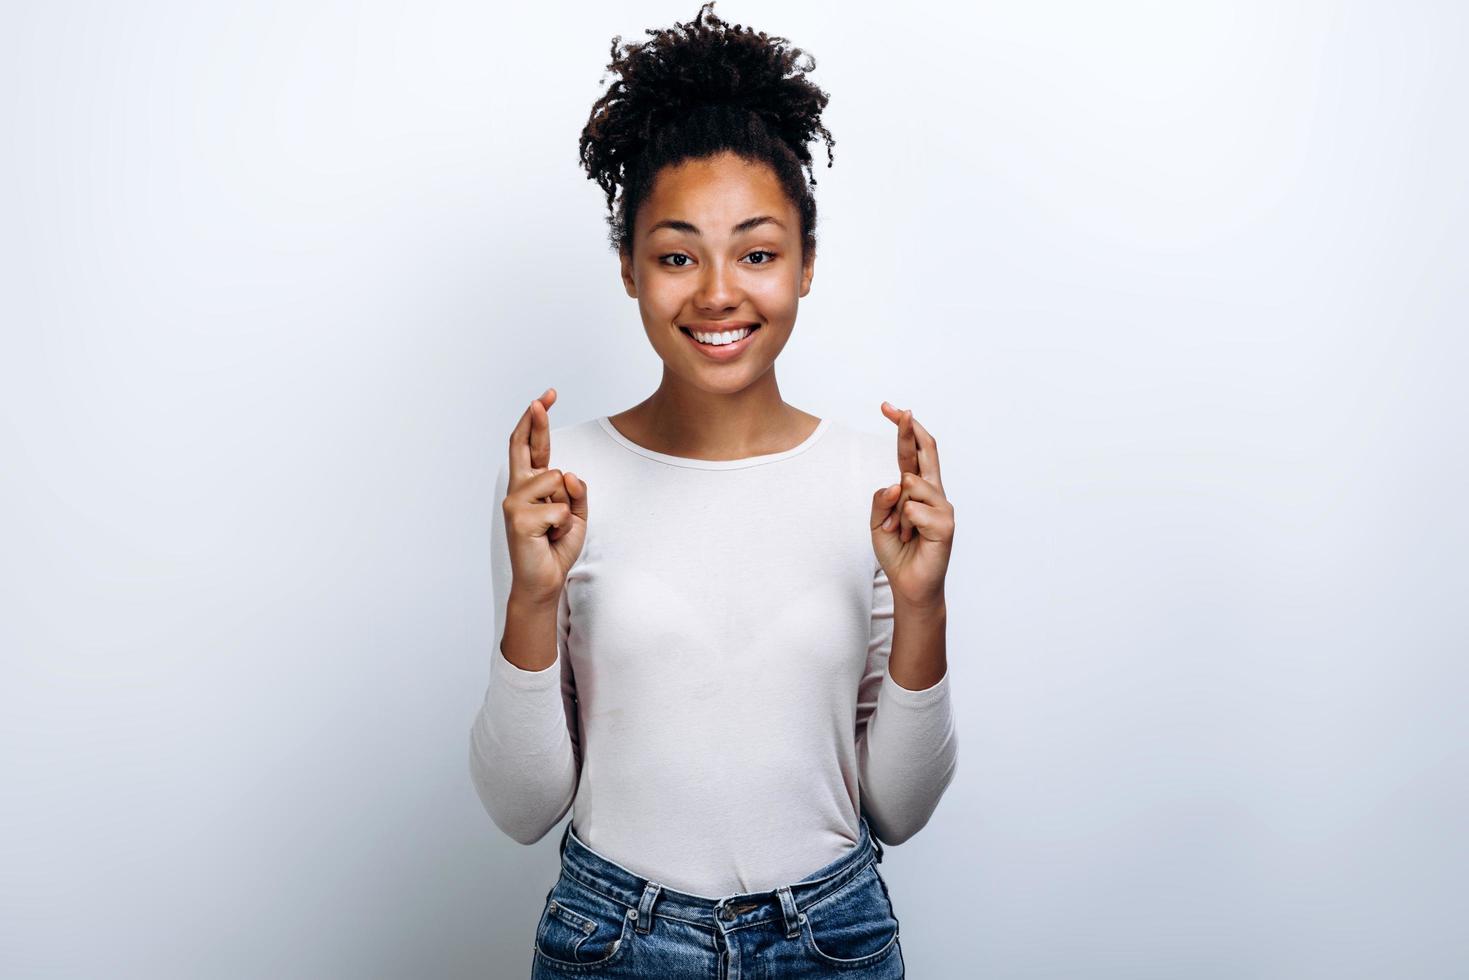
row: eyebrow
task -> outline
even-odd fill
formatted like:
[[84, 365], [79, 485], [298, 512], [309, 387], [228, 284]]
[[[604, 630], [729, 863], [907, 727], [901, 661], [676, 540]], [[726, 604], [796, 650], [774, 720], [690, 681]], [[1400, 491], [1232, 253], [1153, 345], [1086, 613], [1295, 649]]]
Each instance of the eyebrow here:
[[[774, 217], [769, 215], [758, 215], [746, 219], [738, 223], [731, 228], [731, 234], [736, 235], [741, 234], [766, 223], [771, 223], [785, 230], [785, 225]], [[689, 233], [698, 236], [702, 235], [701, 230], [690, 222], [678, 219], [664, 219], [653, 224], [648, 230], [647, 235], [651, 235], [655, 231], [662, 228], [668, 228], [676, 231]]]

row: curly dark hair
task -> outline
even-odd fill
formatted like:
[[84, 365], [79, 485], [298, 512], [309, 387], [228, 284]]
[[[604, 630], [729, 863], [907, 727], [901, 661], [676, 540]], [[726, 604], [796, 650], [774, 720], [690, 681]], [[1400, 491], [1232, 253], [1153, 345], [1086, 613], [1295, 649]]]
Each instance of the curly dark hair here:
[[652, 40], [621, 45], [621, 35], [614, 36], [608, 72], [620, 75], [596, 102], [580, 138], [580, 159], [589, 176], [606, 192], [612, 249], [632, 253], [633, 226], [640, 206], [651, 191], [656, 175], [666, 166], [727, 151], [751, 161], [770, 165], [800, 215], [803, 261], [815, 252], [816, 203], [812, 189], [817, 185], [807, 144], [820, 133], [827, 147], [830, 168], [834, 141], [819, 118], [830, 97], [803, 75], [816, 67], [814, 57], [782, 38], [724, 22], [713, 14], [714, 0], [708, 0], [693, 21], [664, 30], [646, 29]]

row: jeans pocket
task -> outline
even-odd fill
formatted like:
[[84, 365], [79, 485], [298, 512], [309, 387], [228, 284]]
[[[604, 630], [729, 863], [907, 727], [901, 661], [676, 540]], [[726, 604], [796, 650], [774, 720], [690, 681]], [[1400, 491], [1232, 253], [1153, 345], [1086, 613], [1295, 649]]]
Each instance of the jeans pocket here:
[[855, 967], [869, 966], [893, 954], [897, 947], [899, 925], [885, 887], [873, 862], [840, 888], [798, 914], [807, 950], [820, 961], [828, 965]]
[[632, 921], [629, 908], [586, 887], [562, 874], [550, 892], [535, 935], [535, 951], [538, 959], [559, 968], [576, 972], [588, 972], [621, 960], [629, 944]]

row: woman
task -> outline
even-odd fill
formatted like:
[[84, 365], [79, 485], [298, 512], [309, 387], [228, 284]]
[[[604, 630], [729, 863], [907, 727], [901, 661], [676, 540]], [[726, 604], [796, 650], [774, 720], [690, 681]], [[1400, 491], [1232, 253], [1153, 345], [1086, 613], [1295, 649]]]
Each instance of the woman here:
[[575, 805], [561, 840], [561, 874], [547, 895], [532, 950], [532, 976], [678, 977], [785, 976], [902, 977], [897, 917], [875, 862], [924, 826], [955, 773], [956, 748], [946, 668], [944, 582], [954, 527], [932, 436], [907, 412], [882, 404], [895, 428], [899, 482], [893, 484], [894, 440], [811, 415], [782, 401], [773, 368], [813, 277], [815, 204], [802, 172], [815, 133], [828, 97], [793, 66], [801, 52], [777, 38], [720, 22], [707, 2], [694, 20], [612, 53], [618, 80], [597, 103], [581, 138], [582, 161], [604, 188], [623, 281], [664, 368], [659, 389], [627, 411], [551, 430], [552, 388], [531, 403], [515, 427], [495, 488], [504, 512], [492, 535], [497, 638], [489, 688], [471, 733], [471, 775], [491, 819], [517, 842], [534, 844]]

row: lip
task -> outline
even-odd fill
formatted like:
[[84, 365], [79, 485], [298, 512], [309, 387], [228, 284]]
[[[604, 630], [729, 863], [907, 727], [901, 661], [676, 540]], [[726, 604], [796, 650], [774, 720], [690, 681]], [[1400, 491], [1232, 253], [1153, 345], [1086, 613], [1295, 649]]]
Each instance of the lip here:
[[759, 326], [756, 321], [703, 321], [692, 323], [684, 323], [678, 324], [679, 328], [696, 330], [704, 333], [721, 332], [737, 328]]
[[[760, 325], [749, 323], [737, 324], [733, 323], [708, 329], [708, 332], [718, 332], [744, 326], [751, 326], [755, 328], [745, 337], [737, 342], [720, 346], [713, 346], [701, 344], [688, 333], [688, 327], [681, 327], [680, 332], [697, 351], [704, 356], [717, 362], [724, 362], [737, 358], [758, 336]], [[706, 326], [699, 325], [700, 332], [705, 332]]]

